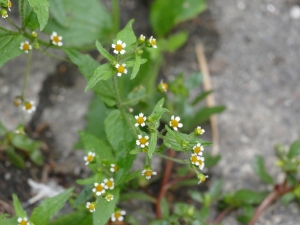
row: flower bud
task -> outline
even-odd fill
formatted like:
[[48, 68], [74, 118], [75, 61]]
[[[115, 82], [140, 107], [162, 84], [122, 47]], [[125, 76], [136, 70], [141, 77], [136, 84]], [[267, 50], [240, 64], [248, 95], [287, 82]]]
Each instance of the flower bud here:
[[139, 38], [138, 39], [138, 44], [141, 44], [145, 42], [145, 36], [141, 34]]
[[38, 36], [38, 34], [34, 31], [32, 31], [32, 37], [37, 38]]
[[168, 89], [168, 84], [163, 82], [162, 80], [158, 85], [157, 87], [158, 91], [162, 93], [166, 93]]
[[21, 96], [17, 96], [14, 98], [14, 102], [13, 102], [16, 107], [20, 106], [23, 102], [23, 100]]
[[7, 10], [3, 9], [0, 11], [1, 12], [2, 18], [7, 18], [8, 17]]
[[37, 41], [36, 44], [35, 42], [33, 46], [35, 50], [38, 50], [40, 47], [39, 43]]
[[199, 126], [198, 125], [196, 129], [195, 127], [194, 134], [196, 136], [197, 136], [201, 135], [206, 131]]

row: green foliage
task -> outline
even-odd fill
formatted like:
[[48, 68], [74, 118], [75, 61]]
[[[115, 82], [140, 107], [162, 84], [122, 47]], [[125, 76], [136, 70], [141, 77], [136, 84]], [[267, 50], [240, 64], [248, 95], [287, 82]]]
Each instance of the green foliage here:
[[49, 17], [49, 4], [48, 0], [28, 0], [28, 1], [30, 5], [33, 9], [36, 14], [37, 14], [37, 18], [40, 25], [40, 30], [43, 30], [47, 24]]
[[290, 148], [288, 153], [288, 157], [291, 158], [299, 155], [300, 153], [300, 140], [296, 140], [298, 141], [293, 142]]
[[127, 201], [132, 199], [146, 201], [150, 202], [154, 204], [156, 201], [156, 199], [144, 193], [140, 192], [131, 192], [127, 193], [121, 195], [123, 196], [120, 196], [120, 201]]
[[206, 7], [205, 0], [190, 0], [192, 1], [179, 0], [175, 1], [169, 0], [160, 1], [162, 0], [155, 0], [151, 7], [150, 15], [150, 19], [151, 25], [156, 35], [160, 37], [165, 35], [177, 24], [181, 22], [185, 21], [194, 17], [198, 14], [205, 10]]
[[24, 160], [20, 155], [16, 153], [15, 149], [13, 147], [9, 147], [6, 151], [8, 158], [13, 165], [21, 169], [24, 169], [25, 168], [25, 164]]
[[19, 12], [21, 16], [22, 22], [22, 29], [28, 28], [29, 29], [33, 31], [39, 27], [39, 22], [37, 16], [37, 15], [30, 5], [28, 1], [26, 0], [19, 0], [18, 3], [19, 8]]
[[273, 178], [270, 176], [265, 167], [264, 160], [261, 156], [256, 156], [253, 163], [254, 169], [257, 175], [264, 181], [269, 184], [274, 184]]
[[91, 225], [93, 219], [92, 214], [91, 214], [87, 212], [74, 212], [76, 213], [67, 214], [59, 217], [55, 220], [49, 223], [49, 225], [63, 225], [72, 224], [76, 221], [77, 224], [84, 225]]
[[34, 209], [32, 213], [30, 218], [31, 222], [35, 224], [44, 225], [48, 224], [49, 220], [62, 208], [65, 203], [69, 198], [73, 190], [73, 188], [71, 188], [54, 197], [44, 200], [39, 206]]
[[22, 217], [22, 218], [27, 216], [26, 212], [24, 211], [18, 198], [14, 193], [13, 196], [13, 204], [15, 212], [18, 217]]

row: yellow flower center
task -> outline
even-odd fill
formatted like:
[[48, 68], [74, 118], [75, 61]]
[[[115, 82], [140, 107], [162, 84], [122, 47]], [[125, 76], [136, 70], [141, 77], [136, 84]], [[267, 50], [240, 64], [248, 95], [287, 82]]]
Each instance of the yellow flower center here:
[[113, 182], [109, 180], [106, 182], [106, 184], [109, 188], [113, 186]]
[[202, 177], [201, 180], [201, 182], [204, 182], [206, 179], [206, 177]]
[[116, 165], [113, 167], [114, 171], [117, 171], [118, 170], [118, 166]]
[[198, 162], [201, 166], [203, 162], [202, 160], [198, 160]]
[[28, 223], [24, 220], [23, 220], [18, 224], [21, 225], [26, 225]]
[[96, 191], [98, 192], [102, 192], [104, 189], [102, 185], [98, 184], [96, 187]]
[[115, 212], [115, 218], [117, 219], [122, 216], [120, 212]]
[[12, 6], [12, 2], [9, 0], [8, 0], [7, 4], [8, 8], [11, 8]]
[[152, 45], [156, 45], [156, 40], [155, 39], [151, 39], [151, 43]]
[[145, 145], [147, 143], [147, 139], [144, 137], [143, 137], [139, 139], [141, 145]]
[[119, 73], [124, 73], [125, 68], [121, 65], [117, 68], [117, 69]]
[[115, 50], [119, 51], [120, 52], [123, 48], [121, 44], [116, 44]]
[[60, 41], [58, 36], [54, 36], [53, 39], [54, 42], [59, 43]]
[[23, 49], [24, 51], [28, 51], [29, 49], [29, 44], [25, 43], [24, 42]]
[[162, 89], [166, 92], [168, 88], [168, 84], [165, 83], [161, 83], [161, 85]]
[[174, 119], [175, 120], [171, 120], [171, 123], [172, 127], [178, 127], [178, 121]]
[[25, 104], [25, 108], [26, 110], [30, 110], [32, 108], [32, 104], [30, 102], [26, 102]]
[[197, 154], [201, 152], [201, 148], [198, 146], [197, 145], [194, 149], [194, 153], [196, 153]]
[[107, 202], [108, 201], [112, 200], [113, 196], [114, 195], [107, 195], [106, 198]]
[[92, 155], [88, 155], [87, 157], [87, 161], [90, 162], [92, 161], [94, 157]]
[[139, 118], [135, 121], [139, 124], [142, 124], [144, 122], [144, 118], [142, 117], [137, 117]]
[[201, 128], [197, 128], [197, 131], [200, 135], [203, 134], [203, 129]]
[[195, 155], [191, 157], [191, 159], [192, 163], [196, 163], [198, 161], [197, 156], [196, 157]]
[[89, 210], [93, 210], [92, 211], [95, 209], [95, 205], [91, 203], [89, 206]]
[[144, 171], [146, 172], [144, 173], [146, 177], [149, 177], [150, 176], [151, 178], [152, 174], [152, 170], [146, 170], [148, 171]]

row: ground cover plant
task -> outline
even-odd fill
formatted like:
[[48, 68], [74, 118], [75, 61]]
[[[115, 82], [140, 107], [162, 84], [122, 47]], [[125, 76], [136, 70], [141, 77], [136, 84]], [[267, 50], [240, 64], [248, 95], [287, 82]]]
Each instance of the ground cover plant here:
[[[259, 176], [268, 183], [274, 185], [274, 190], [269, 195], [265, 192], [259, 193], [249, 190], [242, 190], [232, 193], [221, 193], [222, 181], [215, 181], [206, 192], [189, 191], [190, 198], [195, 201], [195, 206], [179, 201], [170, 208], [165, 193], [176, 185], [181, 187], [202, 184], [208, 177], [202, 170], [213, 166], [220, 160], [220, 156], [212, 156], [203, 149], [212, 144], [199, 138], [205, 131], [199, 124], [208, 119], [210, 115], [223, 111], [226, 107], [199, 108], [198, 103], [211, 92], [204, 92], [193, 98], [191, 93], [202, 83], [201, 73], [190, 74], [186, 79], [181, 73], [170, 82], [161, 81], [156, 85], [159, 68], [163, 60], [163, 52], [174, 51], [187, 41], [187, 34], [182, 32], [166, 37], [167, 33], [178, 23], [191, 18], [203, 10], [205, 4], [194, 1], [178, 1], [169, 13], [164, 13], [173, 1], [155, 1], [151, 7], [150, 19], [155, 36], [146, 37], [141, 34], [136, 35], [132, 27], [134, 21], [130, 20], [124, 28], [119, 28], [118, 1], [112, 1], [112, 17], [98, 1], [90, 0], [84, 2], [76, 1], [49, 1], [19, 0], [18, 5], [21, 21], [21, 27], [9, 18], [9, 12], [12, 7], [11, 1], [1, 0], [2, 17], [14, 26], [15, 31], [0, 27], [0, 40], [3, 56], [0, 61], [1, 65], [21, 54], [28, 54], [28, 61], [22, 90], [14, 100], [15, 107], [22, 108], [23, 113], [32, 113], [35, 109], [34, 103], [24, 95], [30, 70], [31, 58], [35, 51], [41, 51], [49, 56], [58, 57], [50, 52], [50, 48], [62, 49], [66, 56], [60, 59], [72, 62], [77, 66], [87, 81], [86, 91], [93, 91], [96, 98], [92, 101], [86, 129], [79, 132], [80, 138], [75, 147], [84, 149], [86, 156], [82, 159], [92, 172], [89, 178], [76, 180], [82, 187], [81, 193], [75, 194], [72, 187], [54, 197], [46, 199], [29, 214], [23, 209], [16, 195], [12, 196], [16, 216], [0, 215], [1, 225], [20, 224], [51, 224], [62, 225], [77, 222], [81, 224], [140, 224], [135, 218], [119, 207], [119, 203], [132, 199], [153, 202], [157, 219], [152, 219], [150, 224], [219, 224], [224, 216], [232, 210], [241, 208], [243, 212], [237, 219], [244, 223], [253, 224], [264, 209], [277, 198], [283, 196], [284, 203], [299, 198], [299, 189], [296, 175], [299, 164], [297, 157], [300, 152], [299, 141], [294, 142], [288, 152], [281, 146], [275, 147], [279, 159], [278, 164], [288, 176], [283, 184], [276, 185], [266, 170], [261, 157], [257, 157], [254, 166]], [[25, 160], [29, 159], [39, 166], [43, 163], [42, 155], [39, 150], [41, 142], [31, 139], [25, 132], [22, 114], [19, 125], [13, 132], [0, 125], [1, 147], [11, 162], [20, 168], [24, 168]], [[159, 174], [151, 166], [151, 161], [154, 155], [167, 160], [163, 174]], [[157, 179], [161, 179], [161, 188], [156, 196], [149, 195], [145, 190]], [[132, 165], [138, 154], [145, 155], [143, 170], [131, 171]], [[51, 219], [68, 201], [74, 212]], [[210, 217], [210, 208], [217, 203], [222, 212], [213, 222]], [[96, 61], [86, 51], [95, 48], [100, 52]], [[177, 169], [177, 176], [171, 179], [173, 162], [180, 165]], [[50, 36], [48, 40], [41, 39], [38, 28]], [[92, 9], [89, 16], [82, 14], [87, 7]], [[184, 159], [176, 158], [176, 152], [184, 154]], [[94, 108], [101, 111], [101, 116], [92, 112]], [[255, 213], [253, 207], [261, 204]]]

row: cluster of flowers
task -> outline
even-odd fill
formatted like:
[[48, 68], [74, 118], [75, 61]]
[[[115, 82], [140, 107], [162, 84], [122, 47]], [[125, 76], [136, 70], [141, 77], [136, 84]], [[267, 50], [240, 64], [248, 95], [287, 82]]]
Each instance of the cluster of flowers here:
[[[126, 50], [125, 51], [126, 43], [120, 40], [118, 40], [116, 44], [112, 44], [113, 52], [116, 54], [121, 54], [121, 55], [125, 54]], [[123, 73], [124, 74], [127, 74], [126, 64], [124, 63], [117, 63], [115, 66], [115, 67], [117, 70], [117, 76], [121, 77]], [[146, 46], [154, 48], [157, 48], [156, 43], [156, 39], [154, 39], [151, 35], [151, 38], [146, 42]], [[146, 38], [144, 35], [140, 35], [140, 36], [138, 39], [138, 43], [140, 44], [144, 43]]]
[[[113, 177], [108, 179], [104, 179], [103, 182], [99, 183], [94, 183], [94, 187], [91, 191], [97, 196], [105, 195], [104, 196], [104, 198], [108, 201], [112, 201], [114, 198], [113, 194], [108, 191], [114, 189], [114, 181]], [[122, 210], [116, 209], [114, 213], [112, 214], [111, 219], [113, 221], [123, 221], [124, 217], [123, 217], [126, 213], [126, 212]], [[88, 165], [94, 161], [95, 161], [95, 157], [96, 155], [95, 153], [90, 151], [91, 152], [88, 152], [87, 156], [84, 157], [85, 165]], [[96, 210], [96, 203], [94, 202], [87, 202], [86, 204], [86, 208], [91, 212], [95, 212]], [[117, 171], [119, 167], [115, 164], [110, 164], [110, 171], [113, 173]]]
[[30, 114], [36, 110], [36, 107], [34, 101], [28, 101], [27, 99], [25, 102], [21, 96], [16, 96], [18, 97], [15, 97], [14, 101], [14, 105], [17, 107], [22, 106], [22, 110]]
[[7, 3], [1, 6], [4, 7], [1, 11], [0, 9], [0, 11], [2, 18], [7, 18], [8, 16], [8, 14], [6, 8], [10, 11], [11, 11], [12, 3], [10, 0], [8, 0], [5, 2]]
[[[62, 40], [63, 39], [62, 36], [57, 36], [59, 35], [55, 32], [52, 32], [51, 36], [50, 37], [50, 42], [54, 45], [58, 46], [62, 46], [63, 45]], [[32, 49], [32, 45], [28, 42], [30, 41], [20, 42], [20, 49], [26, 53], [27, 53]], [[32, 33], [32, 37], [34, 37], [35, 38], [34, 43], [35, 48], [38, 49], [39, 47], [39, 46], [36, 39], [37, 38], [37, 34], [34, 30]]]

